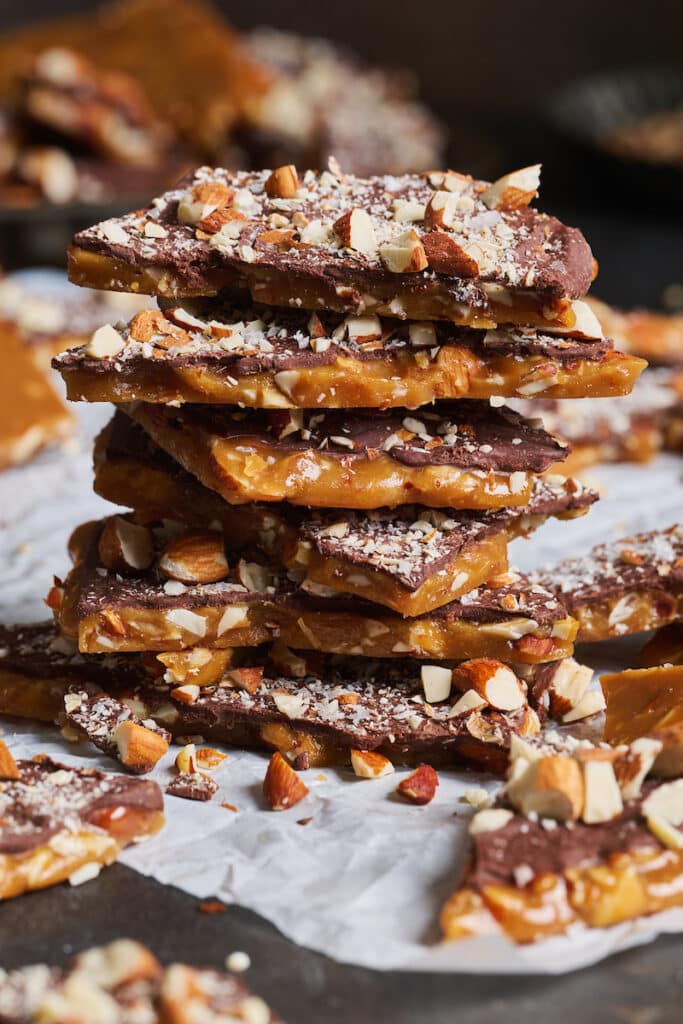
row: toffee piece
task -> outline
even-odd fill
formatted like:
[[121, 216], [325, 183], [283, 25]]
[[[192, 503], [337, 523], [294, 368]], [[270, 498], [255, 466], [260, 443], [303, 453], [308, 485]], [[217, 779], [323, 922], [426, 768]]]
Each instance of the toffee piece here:
[[174, 298], [215, 294], [225, 289], [246, 288], [254, 300], [270, 305], [386, 315], [417, 320], [442, 318], [484, 329], [509, 322], [571, 328], [577, 320], [570, 301], [586, 293], [594, 272], [592, 254], [581, 232], [527, 206], [538, 186], [538, 169], [530, 168], [490, 185], [453, 172], [362, 178], [342, 174], [333, 162], [331, 171], [298, 173], [289, 165], [272, 171], [238, 172], [201, 167], [144, 210], [104, 222], [77, 234], [69, 256], [70, 278], [77, 283], [105, 289], [134, 291]]
[[366, 509], [418, 503], [433, 507], [487, 509], [527, 504], [532, 494], [533, 477], [567, 456], [568, 446], [509, 410], [474, 401], [452, 401], [424, 410], [342, 410], [266, 412], [190, 405], [180, 408], [136, 403], [123, 407], [154, 441], [204, 484], [231, 503], [283, 501], [320, 508], [347, 507]]
[[683, 612], [683, 526], [675, 525], [667, 529], [642, 534], [595, 546], [588, 555], [560, 563], [552, 568], [530, 575], [533, 581], [552, 590], [566, 605], [570, 613], [579, 623], [578, 641], [598, 641], [656, 628], [680, 618]]
[[158, 786], [154, 782], [107, 774], [96, 769], [69, 767], [42, 756], [32, 761], [23, 760], [15, 763], [16, 772], [5, 771], [0, 783], [0, 899], [57, 884], [69, 878], [76, 880], [81, 872], [97, 872], [100, 866], [114, 862], [122, 848], [159, 830], [163, 824], [163, 800]]
[[95, 443], [95, 490], [107, 499], [135, 508], [139, 522], [171, 517], [195, 527], [215, 528], [219, 523], [232, 547], [257, 547], [292, 570], [305, 574], [304, 581], [322, 584], [395, 609], [405, 615], [421, 614], [469, 591], [507, 568], [507, 544], [516, 536], [526, 536], [550, 517], [571, 518], [583, 515], [598, 496], [572, 479], [545, 477], [535, 479], [529, 505], [479, 513], [444, 511], [409, 505], [360, 513], [352, 510], [301, 510], [288, 505], [230, 505], [214, 492], [208, 490], [156, 446], [141, 428], [119, 411]]
[[645, 362], [613, 350], [600, 335], [594, 339], [548, 334], [519, 327], [485, 332], [451, 324], [425, 321], [408, 323], [385, 318], [269, 309], [249, 304], [245, 307], [198, 302], [161, 311], [152, 309], [138, 315], [97, 356], [93, 343], [62, 353], [52, 364], [63, 376], [70, 400], [233, 404], [264, 408], [415, 407], [443, 398], [542, 395], [558, 398], [627, 394]]

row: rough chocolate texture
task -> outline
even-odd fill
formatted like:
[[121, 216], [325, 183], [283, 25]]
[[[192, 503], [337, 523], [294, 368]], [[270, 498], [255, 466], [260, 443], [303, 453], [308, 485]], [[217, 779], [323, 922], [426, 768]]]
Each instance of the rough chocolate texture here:
[[179, 431], [202, 431], [220, 440], [256, 442], [269, 447], [275, 455], [320, 450], [327, 456], [343, 459], [372, 458], [381, 453], [402, 464], [413, 467], [434, 466], [454, 466], [464, 469], [509, 472], [541, 472], [567, 457], [569, 447], [509, 409], [492, 407], [486, 402], [467, 400], [441, 402], [432, 407], [418, 410], [344, 410], [302, 411], [300, 426], [286, 413], [195, 405], [187, 405], [179, 409], [149, 405], [144, 406], [145, 415]]
[[[304, 173], [294, 199], [270, 198], [263, 188], [270, 172], [237, 172], [201, 167], [146, 209], [95, 226], [75, 235], [75, 246], [140, 267], [152, 266], [179, 273], [197, 295], [206, 287], [206, 274], [224, 269], [228, 287], [245, 267], [283, 273], [294, 279], [293, 296], [296, 292], [296, 278], [314, 280], [332, 286], [359, 290], [392, 281], [397, 277], [384, 269], [378, 256], [344, 248], [331, 228], [344, 214], [359, 208], [370, 214], [379, 245], [401, 234], [408, 227], [426, 227], [394, 219], [395, 202], [405, 201], [425, 206], [435, 190], [425, 177], [414, 175], [360, 179], [349, 175]], [[496, 284], [539, 293], [549, 299], [584, 295], [592, 279], [592, 254], [581, 232], [531, 208], [488, 210], [479, 197], [486, 184], [467, 179], [462, 188], [459, 210], [449, 236], [466, 251], [470, 249], [481, 265], [475, 281], [452, 277], [444, 278], [454, 298], [469, 305], [487, 306], [488, 298], [482, 284]], [[233, 202], [246, 218], [237, 237], [196, 237], [194, 227], [178, 222], [178, 205], [197, 186], [218, 184], [234, 191]], [[274, 229], [270, 219], [274, 214], [295, 226], [291, 219], [296, 212], [309, 223], [316, 221], [322, 225], [314, 243], [297, 244], [288, 248], [262, 237]], [[433, 279], [441, 277], [430, 270], [411, 274], [410, 287], [416, 291], [429, 291]], [[160, 239], [144, 233], [147, 220], [160, 224], [167, 234]]]

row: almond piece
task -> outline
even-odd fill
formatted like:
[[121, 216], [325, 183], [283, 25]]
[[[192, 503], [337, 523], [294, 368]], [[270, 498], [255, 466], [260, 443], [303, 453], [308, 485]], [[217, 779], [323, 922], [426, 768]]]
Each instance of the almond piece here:
[[194, 774], [197, 770], [197, 765], [196, 748], [195, 744], [185, 744], [178, 753], [175, 759], [175, 766], [178, 772], [186, 774]]
[[0, 779], [9, 780], [16, 780], [20, 778], [20, 773], [16, 762], [11, 752], [3, 740], [0, 739]]
[[151, 530], [144, 526], [140, 526], [121, 516], [113, 516], [106, 520], [98, 541], [98, 555], [103, 566], [115, 572], [122, 573], [147, 569], [152, 564], [154, 553]]
[[410, 802], [419, 805], [427, 805], [434, 797], [439, 783], [438, 774], [431, 765], [421, 765], [410, 775], [401, 781], [396, 788], [396, 792]]
[[565, 328], [553, 328], [547, 333], [569, 335], [590, 340], [601, 340], [604, 336], [604, 331], [596, 315], [586, 302], [576, 300], [571, 303], [571, 309], [574, 315], [574, 321], [573, 326]]
[[367, 316], [351, 316], [347, 318], [345, 324], [349, 340], [359, 344], [381, 339], [382, 335], [382, 327], [379, 317], [374, 315]]
[[170, 691], [170, 697], [181, 703], [188, 704], [194, 703], [198, 698], [200, 694], [200, 686], [193, 684], [185, 684]]
[[226, 760], [227, 755], [214, 748], [206, 747], [201, 747], [196, 750], [196, 763], [199, 769], [204, 770], [212, 770], [216, 768]]
[[451, 694], [452, 676], [452, 670], [446, 667], [435, 665], [421, 665], [421, 680], [425, 697], [428, 703], [434, 703], [447, 700]]
[[379, 255], [384, 266], [392, 273], [408, 273], [419, 272], [425, 269], [428, 263], [423, 244], [421, 238], [414, 229], [409, 229], [383, 245], [379, 249]]
[[444, 190], [434, 191], [426, 207], [424, 219], [426, 229], [430, 230], [444, 227], [448, 228], [452, 226], [457, 214], [457, 206], [458, 198], [454, 193]]
[[240, 559], [237, 566], [236, 573], [240, 583], [250, 592], [264, 592], [273, 585], [273, 581], [270, 571], [261, 563], [248, 561], [244, 559]]
[[645, 737], [641, 737], [633, 742], [626, 753], [619, 756], [614, 763], [615, 774], [623, 799], [627, 800], [638, 799], [643, 782], [652, 769], [663, 746], [661, 741]]
[[475, 814], [470, 822], [469, 829], [470, 835], [476, 835], [491, 831], [495, 831], [507, 825], [514, 817], [513, 812], [505, 808], [486, 808], [479, 811]]
[[124, 720], [116, 725], [113, 730], [113, 739], [116, 745], [118, 760], [125, 766], [141, 773], [150, 771], [168, 751], [168, 741], [158, 733], [146, 727], [131, 720]]
[[239, 211], [229, 208], [220, 208], [213, 211], [199, 221], [198, 229], [212, 236], [220, 231], [225, 236], [239, 237], [240, 233], [247, 223], [247, 217]]
[[680, 828], [683, 823], [683, 778], [670, 783], [663, 784], [649, 794], [642, 806], [642, 812], [646, 820], [648, 827], [659, 840], [667, 847], [674, 850], [683, 850], [683, 832]]
[[125, 340], [113, 326], [109, 324], [105, 324], [95, 330], [85, 348], [85, 354], [90, 357], [98, 359], [111, 358], [119, 354], [125, 348], [126, 344]]
[[454, 717], [461, 714], [465, 714], [482, 708], [486, 706], [486, 702], [477, 691], [473, 689], [469, 689], [458, 698], [452, 705], [449, 717]]
[[605, 699], [600, 689], [592, 689], [587, 691], [578, 703], [561, 718], [564, 723], [568, 723], [587, 718], [604, 711], [606, 706]]
[[572, 658], [566, 658], [556, 664], [554, 673], [548, 688], [550, 702], [549, 709], [551, 717], [558, 718], [567, 713], [580, 704], [586, 693], [593, 677], [593, 672], [589, 667], [581, 665]]
[[277, 168], [271, 172], [270, 176], [266, 179], [264, 187], [267, 195], [273, 198], [290, 199], [295, 197], [299, 187], [299, 181], [295, 165], [289, 164]]
[[526, 206], [537, 196], [540, 183], [541, 164], [537, 164], [520, 169], [503, 176], [490, 185], [480, 195], [481, 200], [488, 209], [501, 208], [516, 208]]
[[223, 685], [229, 685], [239, 689], [243, 689], [252, 694], [256, 692], [261, 685], [264, 671], [263, 667], [240, 667], [232, 669], [225, 674], [225, 681]]
[[577, 820], [584, 805], [584, 781], [579, 764], [571, 758], [559, 755], [550, 755], [531, 761], [518, 761], [523, 767], [515, 771], [506, 788], [506, 792], [511, 804], [527, 816], [533, 812], [542, 817], [564, 822]]
[[201, 584], [220, 581], [228, 575], [229, 569], [225, 553], [223, 534], [217, 531], [198, 531], [186, 532], [168, 542], [159, 556], [158, 567], [161, 573], [168, 578], [188, 584]]
[[431, 269], [440, 274], [464, 278], [472, 278], [477, 276], [479, 272], [478, 264], [453, 238], [442, 231], [432, 231], [422, 237], [422, 242], [428, 264]]
[[355, 774], [359, 777], [367, 779], [376, 779], [393, 773], [395, 769], [391, 761], [387, 758], [373, 751], [363, 751], [356, 749], [352, 749], [350, 753], [352, 767]]
[[623, 807], [622, 797], [617, 781], [612, 763], [607, 760], [589, 760], [582, 762], [585, 792], [583, 811], [581, 817], [586, 824], [596, 824], [609, 821], [621, 814]]
[[464, 662], [453, 670], [453, 685], [462, 692], [473, 689], [493, 708], [503, 711], [517, 710], [526, 704], [526, 696], [522, 683], [508, 666], [496, 660], [481, 658]]
[[263, 795], [270, 808], [277, 811], [288, 809], [302, 800], [309, 792], [308, 788], [297, 774], [280, 753], [276, 752], [271, 757], [263, 784]]
[[340, 217], [333, 225], [333, 230], [343, 245], [348, 248], [366, 255], [373, 255], [377, 249], [376, 237], [371, 217], [365, 210], [355, 208]]

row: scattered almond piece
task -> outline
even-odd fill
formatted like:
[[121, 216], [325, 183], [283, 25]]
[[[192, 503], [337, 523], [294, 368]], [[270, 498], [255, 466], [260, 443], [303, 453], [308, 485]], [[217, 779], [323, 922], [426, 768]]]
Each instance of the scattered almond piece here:
[[368, 779], [376, 779], [393, 773], [395, 769], [391, 761], [387, 758], [373, 751], [364, 751], [352, 749], [350, 754], [353, 771], [358, 777]]
[[287, 762], [280, 753], [276, 752], [271, 757], [263, 784], [263, 795], [270, 808], [277, 811], [288, 809], [301, 801], [309, 792], [308, 788], [296, 772]]
[[427, 805], [434, 797], [439, 783], [438, 774], [431, 765], [421, 765], [410, 775], [401, 781], [396, 788], [396, 792], [410, 802], [419, 805]]

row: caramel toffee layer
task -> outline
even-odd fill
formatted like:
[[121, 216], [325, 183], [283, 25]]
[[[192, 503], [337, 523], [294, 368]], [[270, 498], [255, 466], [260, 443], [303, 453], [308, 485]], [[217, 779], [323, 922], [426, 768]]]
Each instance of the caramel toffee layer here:
[[641, 814], [641, 806], [652, 784], [643, 787], [643, 797], [626, 802], [621, 816], [606, 823], [587, 825], [579, 821], [572, 823], [571, 829], [561, 824], [548, 830], [541, 821], [517, 814], [501, 828], [472, 835], [472, 863], [466, 879], [466, 884], [479, 891], [490, 885], [516, 885], [516, 872], [522, 865], [527, 866], [536, 876], [547, 872], [558, 875], [570, 868], [603, 862], [614, 854], [645, 850], [662, 849], [662, 845], [647, 826]]
[[[165, 666], [135, 655], [84, 656], [74, 652], [64, 640], [56, 640], [53, 624], [0, 629], [0, 641], [6, 653], [0, 660], [0, 711], [31, 717], [58, 717], [66, 693], [81, 693], [84, 679], [97, 678], [98, 686], [171, 729], [177, 735], [197, 735], [239, 745], [276, 746], [292, 760], [305, 752], [312, 763], [346, 763], [351, 748], [382, 751], [394, 761], [411, 762], [425, 758], [440, 764], [472, 760], [500, 773], [506, 767], [511, 733], [537, 733], [540, 724], [527, 705], [514, 712], [501, 713], [483, 703], [481, 707], [459, 712], [453, 709], [461, 694], [453, 690], [449, 699], [431, 705], [425, 702], [419, 667], [414, 661], [291, 655], [290, 671], [285, 674], [266, 658], [260, 657], [262, 675], [255, 686], [247, 690], [237, 671], [220, 673], [189, 702], [175, 688], [172, 660], [165, 656], [166, 676], [160, 675]], [[32, 704], [17, 705], [21, 688], [29, 688], [33, 680], [39, 681]], [[530, 701], [536, 689], [536, 676], [546, 675], [546, 665], [533, 669], [528, 684]], [[13, 677], [13, 688], [2, 685], [3, 676]], [[253, 663], [259, 662], [258, 652], [254, 652]], [[91, 699], [97, 699], [91, 686]]]
[[683, 527], [674, 524], [670, 529], [641, 534], [597, 546], [586, 556], [568, 560], [544, 571], [532, 574], [534, 581], [551, 589], [580, 622], [579, 640], [599, 640], [654, 628], [678, 618], [683, 610]]
[[527, 504], [531, 496], [533, 475], [567, 457], [568, 446], [510, 411], [474, 401], [448, 401], [414, 414], [404, 410], [251, 411], [224, 407], [187, 405], [179, 409], [142, 403], [125, 406], [125, 410], [165, 450], [206, 485], [233, 504], [257, 501], [282, 501], [315, 507], [351, 507], [367, 509], [419, 503], [434, 507], [481, 509]]
[[[570, 653], [575, 624], [567, 617], [564, 607], [546, 588], [529, 585], [525, 576], [512, 572], [498, 587], [482, 586], [429, 613], [407, 619], [388, 609], [351, 595], [326, 591], [326, 596], [308, 592], [274, 565], [228, 556], [230, 568], [223, 581], [191, 586], [164, 577], [157, 568], [124, 576], [101, 566], [97, 549], [102, 523], [77, 530], [73, 544], [76, 563], [66, 582], [58, 618], [66, 635], [78, 638], [82, 650], [163, 650], [197, 646], [254, 646], [280, 637], [289, 646], [386, 657], [409, 653], [424, 657], [461, 657], [488, 656], [523, 662], [551, 661]], [[167, 534], [163, 529], [152, 534], [160, 549]]]
[[615, 352], [607, 341], [546, 334], [522, 328], [483, 332], [442, 322], [407, 323], [375, 317], [343, 317], [338, 314], [312, 314], [299, 310], [274, 310], [258, 306], [243, 307], [196, 303], [187, 308], [146, 311], [120, 330], [121, 351], [101, 358], [90, 355], [87, 345], [63, 353], [52, 362], [64, 378], [70, 399], [94, 401], [208, 402], [265, 407], [417, 406], [437, 398], [509, 396], [541, 393], [560, 397], [626, 393], [642, 366], [636, 358]]
[[[471, 320], [490, 326], [502, 320], [505, 307], [516, 322], [566, 323], [567, 300], [586, 294], [593, 275], [592, 253], [580, 232], [530, 208], [488, 209], [481, 197], [487, 184], [456, 175], [356, 178], [349, 175], [305, 172], [292, 198], [271, 197], [265, 189], [270, 172], [232, 172], [202, 167], [144, 210], [107, 221], [77, 234], [70, 255], [70, 275], [78, 283], [122, 290], [138, 290], [168, 296], [212, 295], [224, 288], [248, 287], [254, 299], [276, 305], [300, 305], [348, 311], [376, 311], [413, 318]], [[440, 261], [415, 272], [397, 273], [387, 270], [380, 257], [382, 248], [411, 229], [419, 240], [434, 234], [425, 225], [427, 203], [444, 186], [456, 191], [451, 225], [438, 232], [446, 246], [463, 253], [464, 263], [439, 271]], [[344, 236], [339, 219], [359, 209], [370, 226], [362, 241]]]
[[335, 563], [334, 573], [342, 590], [347, 576], [340, 568], [358, 566], [371, 572], [359, 585], [369, 587], [366, 596], [374, 600], [371, 583], [379, 575], [395, 582], [402, 588], [413, 593], [435, 574], [458, 575], [458, 558], [486, 539], [505, 533], [508, 537], [528, 532], [549, 516], [570, 517], [583, 514], [598, 496], [574, 480], [548, 477], [536, 478], [531, 499], [526, 506], [481, 513], [437, 511], [418, 506], [405, 506], [360, 514], [352, 510], [299, 510], [292, 506], [231, 506], [200, 484], [154, 444], [145, 432], [121, 412], [117, 412], [96, 445], [96, 490], [106, 498], [127, 504], [144, 515], [182, 517], [184, 512], [194, 526], [220, 522], [233, 543], [257, 546], [295, 568], [306, 568], [307, 576], [321, 583], [310, 555], [310, 547], [329, 564]]
[[0, 853], [13, 855], [22, 854], [45, 844], [61, 831], [77, 832], [84, 827], [97, 827], [98, 813], [118, 808], [135, 809], [150, 813], [161, 812], [163, 808], [162, 795], [156, 783], [117, 775], [109, 775], [93, 768], [74, 768], [55, 762], [46, 756], [36, 761], [18, 761], [20, 779], [0, 781]]

